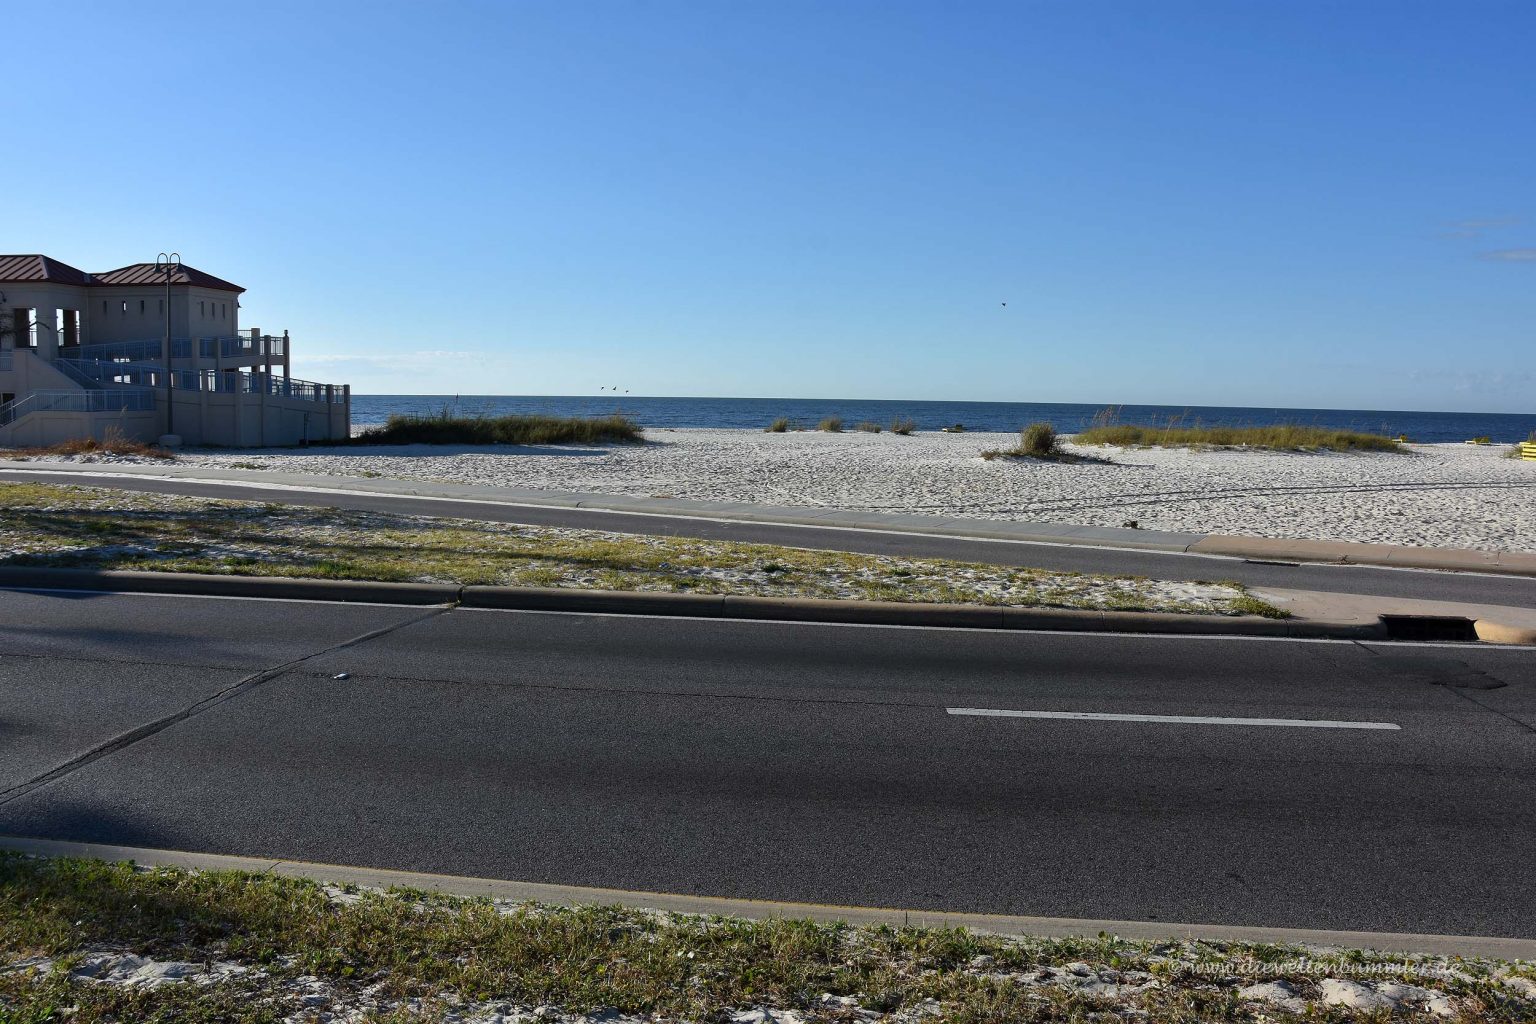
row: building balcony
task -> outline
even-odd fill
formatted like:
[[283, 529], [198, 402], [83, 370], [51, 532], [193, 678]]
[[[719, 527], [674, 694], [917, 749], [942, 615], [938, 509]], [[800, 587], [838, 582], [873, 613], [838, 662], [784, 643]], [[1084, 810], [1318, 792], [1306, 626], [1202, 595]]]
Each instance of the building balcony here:
[[[280, 336], [266, 335], [243, 335], [193, 338], [181, 337], [171, 339], [171, 359], [226, 360], [241, 360], [255, 363], [267, 360], [282, 361], [286, 359], [289, 339], [286, 333]], [[68, 358], [110, 361], [149, 362], [164, 359], [164, 338], [143, 340], [106, 342], [65, 348], [60, 351]]]

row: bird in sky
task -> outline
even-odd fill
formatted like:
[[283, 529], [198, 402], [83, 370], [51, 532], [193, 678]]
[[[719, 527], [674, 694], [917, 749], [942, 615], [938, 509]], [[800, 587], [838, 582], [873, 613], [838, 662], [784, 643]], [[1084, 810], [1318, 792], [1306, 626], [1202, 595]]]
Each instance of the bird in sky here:
[[1008, 306], [1007, 305], [1007, 302], [1005, 301], [1000, 304], [1004, 307]]

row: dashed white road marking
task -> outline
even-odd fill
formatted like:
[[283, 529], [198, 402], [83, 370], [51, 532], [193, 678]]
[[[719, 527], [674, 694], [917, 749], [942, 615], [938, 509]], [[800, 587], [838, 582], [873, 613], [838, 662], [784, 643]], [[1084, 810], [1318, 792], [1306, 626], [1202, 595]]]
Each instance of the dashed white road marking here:
[[1394, 723], [1354, 721], [1193, 716], [1171, 716], [1157, 715], [966, 708], [946, 708], [948, 715], [1064, 720], [1132, 722], [1138, 723], [1317, 728], [1337, 729], [1400, 730], [1400, 726]]

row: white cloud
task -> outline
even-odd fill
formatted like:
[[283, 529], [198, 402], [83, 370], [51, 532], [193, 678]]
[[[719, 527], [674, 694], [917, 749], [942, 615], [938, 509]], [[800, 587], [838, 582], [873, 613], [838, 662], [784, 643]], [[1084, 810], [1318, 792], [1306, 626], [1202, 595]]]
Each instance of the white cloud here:
[[1490, 251], [1480, 254], [1480, 258], [1490, 261], [1499, 262], [1526, 263], [1536, 263], [1536, 248], [1515, 248]]
[[1470, 219], [1453, 222], [1449, 229], [1444, 232], [1445, 237], [1472, 239], [1479, 238], [1490, 231], [1518, 225], [1522, 221], [1517, 217], [1501, 217], [1497, 218]]

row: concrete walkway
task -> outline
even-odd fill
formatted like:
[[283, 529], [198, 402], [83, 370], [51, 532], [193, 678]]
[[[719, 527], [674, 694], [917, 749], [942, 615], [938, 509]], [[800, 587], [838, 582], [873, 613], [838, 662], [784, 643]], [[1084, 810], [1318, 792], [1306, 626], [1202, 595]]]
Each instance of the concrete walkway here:
[[1219, 556], [1285, 562], [1388, 566], [1536, 577], [1536, 554], [1223, 535], [848, 511], [834, 509], [612, 495], [383, 478], [364, 478], [167, 464], [18, 462], [0, 467], [0, 480], [10, 473], [159, 479], [227, 483], [325, 492], [401, 496], [547, 508], [601, 511], [748, 523], [860, 530], [1014, 542]]

